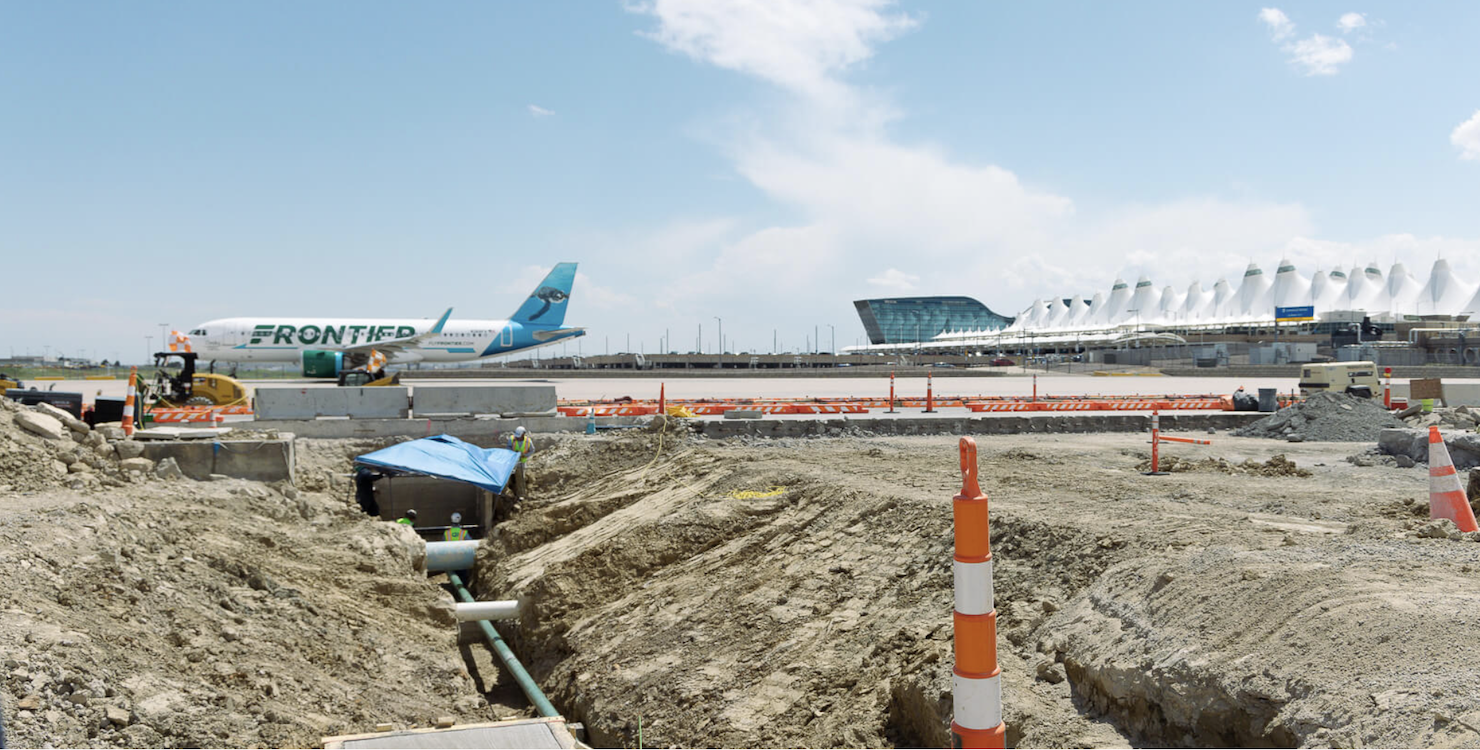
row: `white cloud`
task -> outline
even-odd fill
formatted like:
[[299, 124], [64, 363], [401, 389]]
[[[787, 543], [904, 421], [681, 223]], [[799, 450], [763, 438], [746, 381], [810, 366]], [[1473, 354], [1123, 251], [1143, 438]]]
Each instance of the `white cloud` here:
[[1337, 26], [1340, 31], [1345, 34], [1366, 26], [1367, 22], [1365, 15], [1361, 13], [1353, 12], [1349, 12], [1342, 15], [1337, 22]]
[[[677, 316], [733, 315], [764, 334], [802, 320], [836, 320], [836, 293], [818, 295], [820, 287], [868, 297], [884, 291], [976, 294], [1010, 315], [1038, 296], [1106, 291], [1117, 274], [1131, 279], [1145, 273], [1157, 283], [1184, 286], [1197, 277], [1210, 286], [1220, 274], [1237, 279], [1251, 258], [1270, 266], [1298, 240], [1316, 233], [1312, 215], [1300, 204], [1193, 198], [1146, 206], [1096, 205], [1086, 214], [1070, 198], [1024, 182], [1003, 165], [967, 163], [934, 143], [904, 143], [890, 134], [891, 104], [843, 79], [851, 67], [874, 56], [876, 45], [915, 25], [915, 20], [889, 16], [887, 3], [831, 0], [791, 4], [667, 1], [642, 6], [658, 23], [649, 37], [696, 60], [766, 80], [792, 95], [786, 106], [774, 107], [732, 132], [705, 134], [733, 160], [735, 172], [789, 214], [784, 222], [747, 220], [673, 228], [686, 251], [668, 286], [653, 297]], [[1313, 74], [1333, 72], [1352, 55], [1345, 43], [1318, 35], [1296, 42], [1294, 23], [1272, 7], [1259, 16], [1294, 60]], [[1333, 258], [1352, 249], [1344, 247], [1298, 257]], [[758, 307], [753, 303], [759, 289], [779, 302]], [[836, 25], [821, 29], [814, 21], [826, 17]]]
[[1286, 47], [1291, 56], [1291, 62], [1304, 69], [1306, 76], [1325, 75], [1333, 75], [1339, 72], [1339, 66], [1351, 61], [1354, 51], [1344, 40], [1336, 39], [1319, 34], [1313, 35]]
[[867, 279], [868, 284], [891, 290], [898, 294], [917, 290], [920, 279], [918, 275], [906, 273], [891, 267], [875, 277]]
[[892, 0], [757, 0], [750, 2], [717, 2], [709, 0], [655, 0], [631, 8], [636, 12], [652, 15], [659, 21], [657, 29], [645, 35], [671, 50], [725, 69], [753, 75], [793, 91], [812, 96], [835, 96], [846, 92], [833, 77], [872, 56], [874, 43], [886, 41], [917, 26], [918, 21], [902, 13], [885, 13]]
[[554, 111], [545, 108], [534, 104], [528, 104], [527, 108], [530, 114], [536, 117], [545, 117], [555, 115]]
[[1450, 142], [1461, 150], [1460, 157], [1467, 160], [1480, 160], [1480, 110], [1477, 110], [1472, 117], [1455, 128], [1450, 135]]
[[[1269, 28], [1273, 42], [1284, 42], [1279, 47], [1290, 56], [1290, 63], [1299, 68], [1308, 76], [1323, 75], [1335, 75], [1343, 64], [1350, 62], [1353, 57], [1353, 50], [1345, 41], [1318, 34], [1297, 41], [1293, 40], [1296, 25], [1281, 11], [1275, 8], [1263, 8], [1257, 16]], [[1344, 32], [1361, 27], [1367, 22], [1362, 14], [1348, 13], [1337, 22]], [[1349, 23], [1354, 25], [1347, 29]]]
[[1280, 41], [1292, 36], [1294, 32], [1294, 24], [1282, 11], [1276, 8], [1262, 8], [1257, 17], [1268, 26], [1273, 40]]

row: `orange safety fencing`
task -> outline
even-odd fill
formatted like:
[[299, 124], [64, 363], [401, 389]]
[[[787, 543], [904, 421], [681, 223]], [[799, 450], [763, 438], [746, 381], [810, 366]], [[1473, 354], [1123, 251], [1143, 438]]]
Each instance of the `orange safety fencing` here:
[[214, 422], [219, 415], [253, 415], [252, 409], [245, 405], [227, 406], [160, 407], [149, 409], [147, 413], [155, 424], [170, 423]]

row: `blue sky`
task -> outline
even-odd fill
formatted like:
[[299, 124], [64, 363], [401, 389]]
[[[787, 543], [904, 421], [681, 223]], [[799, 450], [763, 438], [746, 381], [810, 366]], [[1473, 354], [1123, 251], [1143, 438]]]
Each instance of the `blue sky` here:
[[718, 315], [732, 349], [801, 348], [816, 328], [843, 347], [863, 336], [851, 300], [903, 294], [969, 294], [1010, 315], [1039, 298], [1106, 291], [1116, 276], [1148, 275], [1160, 286], [1237, 277], [1251, 259], [1268, 269], [1287, 256], [1303, 271], [1401, 259], [1420, 279], [1441, 253], [1470, 284], [1480, 280], [1480, 4], [1468, 3], [884, 3], [867, 0], [735, 3], [673, 0], [648, 3], [7, 3], [0, 6], [0, 243], [6, 283], [0, 301], [0, 348], [137, 359], [162, 322], [181, 329], [210, 318], [239, 315], [433, 316], [451, 304], [457, 317], [504, 317], [554, 261], [582, 263], [567, 323], [587, 326], [586, 354], [673, 339], [672, 349], [715, 348]]

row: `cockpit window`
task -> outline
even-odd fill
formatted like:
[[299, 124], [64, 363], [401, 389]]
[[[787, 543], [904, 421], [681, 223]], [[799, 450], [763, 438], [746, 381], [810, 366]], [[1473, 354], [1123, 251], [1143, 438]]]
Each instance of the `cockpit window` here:
[[194, 336], [201, 336], [203, 337], [208, 335], [206, 329], [194, 329], [187, 335]]

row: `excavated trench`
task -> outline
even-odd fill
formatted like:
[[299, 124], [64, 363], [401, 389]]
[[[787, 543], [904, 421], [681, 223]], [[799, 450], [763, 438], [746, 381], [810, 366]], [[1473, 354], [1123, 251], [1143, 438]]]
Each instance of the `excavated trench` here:
[[[570, 720], [582, 722], [595, 746], [635, 746], [641, 721], [644, 744], [946, 746], [951, 715], [951, 597], [949, 505], [911, 502], [893, 488], [847, 481], [827, 455], [810, 458], [805, 444], [785, 450], [688, 443], [682, 435], [646, 433], [601, 441], [562, 440], [545, 457], [546, 467], [534, 477], [536, 496], [480, 547], [475, 577], [480, 598], [500, 598], [515, 592], [528, 603], [521, 621], [499, 626], [535, 679]], [[1013, 745], [1143, 744], [1296, 746], [1301, 735], [1274, 721], [1283, 704], [1277, 694], [1229, 685], [1194, 663], [1149, 666], [1157, 632], [1096, 583], [1111, 568], [1166, 554], [1145, 539], [1023, 517], [1010, 508], [994, 509], [992, 532], [1008, 741]], [[1063, 632], [1081, 610], [1119, 617], [1127, 637], [1147, 643], [1146, 661], [1127, 662]]]

